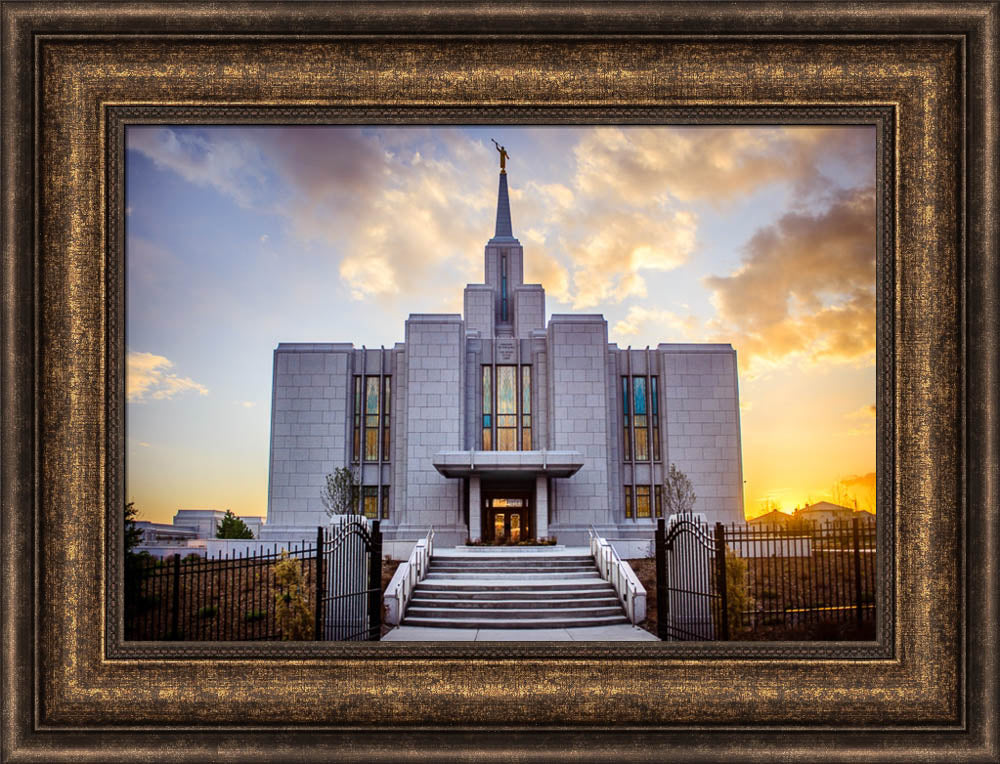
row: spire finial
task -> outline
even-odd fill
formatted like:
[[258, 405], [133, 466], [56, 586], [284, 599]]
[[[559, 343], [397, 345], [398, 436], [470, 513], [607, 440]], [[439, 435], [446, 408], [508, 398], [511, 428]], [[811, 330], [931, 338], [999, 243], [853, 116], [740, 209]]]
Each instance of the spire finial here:
[[506, 174], [505, 166], [506, 160], [510, 156], [505, 147], [498, 144], [494, 139], [490, 138], [496, 147], [500, 155], [500, 174]]

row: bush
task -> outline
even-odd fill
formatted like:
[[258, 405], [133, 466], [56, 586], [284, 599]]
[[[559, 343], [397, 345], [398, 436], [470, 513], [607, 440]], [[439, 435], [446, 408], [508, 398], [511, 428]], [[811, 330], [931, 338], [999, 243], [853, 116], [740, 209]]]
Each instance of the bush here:
[[275, 620], [284, 640], [307, 640], [313, 637], [314, 614], [306, 599], [301, 563], [298, 559], [292, 558], [283, 549], [281, 560], [273, 567], [275, 582], [281, 590], [275, 596], [276, 603]]
[[266, 613], [263, 611], [254, 610], [252, 611], [248, 611], [245, 615], [244, 620], [249, 623], [256, 622], [262, 620], [266, 617]]
[[747, 586], [747, 562], [727, 547], [726, 552], [726, 579], [727, 617], [730, 637], [743, 629], [743, 614], [753, 608], [753, 602]]
[[218, 607], [215, 605], [210, 605], [199, 608], [197, 614], [199, 618], [205, 619], [212, 618], [216, 616], [218, 612]]

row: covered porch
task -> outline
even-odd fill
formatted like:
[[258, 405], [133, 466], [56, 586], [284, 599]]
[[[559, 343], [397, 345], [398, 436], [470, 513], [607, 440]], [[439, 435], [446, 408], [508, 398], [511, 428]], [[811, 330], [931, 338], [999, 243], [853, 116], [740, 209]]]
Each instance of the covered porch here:
[[490, 451], [465, 450], [438, 452], [433, 459], [434, 468], [444, 477], [469, 480], [469, 538], [473, 541], [487, 540], [496, 543], [517, 543], [532, 539], [543, 539], [548, 537], [548, 514], [549, 477], [567, 478], [575, 474], [583, 465], [583, 457], [579, 451]]

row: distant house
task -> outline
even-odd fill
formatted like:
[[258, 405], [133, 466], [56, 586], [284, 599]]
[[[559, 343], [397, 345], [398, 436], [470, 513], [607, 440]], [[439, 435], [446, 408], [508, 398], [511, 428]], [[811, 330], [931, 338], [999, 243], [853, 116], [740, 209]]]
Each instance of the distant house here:
[[863, 523], [875, 523], [876, 517], [875, 513], [865, 509], [859, 509], [854, 512], [853, 516], [858, 518]]
[[766, 527], [772, 526], [783, 527], [787, 526], [793, 515], [789, 514], [776, 509], [763, 515], [751, 519], [747, 521], [750, 525]]
[[828, 502], [822, 501], [796, 510], [794, 516], [796, 520], [808, 525], [824, 525], [828, 523], [849, 521], [854, 515], [854, 511], [850, 508]]

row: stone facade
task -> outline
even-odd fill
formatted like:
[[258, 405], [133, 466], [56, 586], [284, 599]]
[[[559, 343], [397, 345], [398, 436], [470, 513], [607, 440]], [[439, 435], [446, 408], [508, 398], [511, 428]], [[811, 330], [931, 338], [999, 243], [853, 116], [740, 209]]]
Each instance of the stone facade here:
[[358, 510], [381, 519], [389, 549], [422, 536], [433, 526], [438, 545], [460, 544], [469, 539], [539, 539], [554, 536], [563, 544], [583, 544], [591, 524], [606, 538], [644, 547], [662, 510], [659, 489], [672, 462], [688, 475], [698, 496], [695, 509], [709, 521], [743, 522], [742, 474], [736, 356], [731, 345], [664, 344], [638, 351], [608, 343], [607, 321], [600, 315], [553, 315], [546, 325], [544, 287], [523, 282], [524, 249], [512, 233], [506, 175], [501, 173], [496, 231], [484, 249], [484, 283], [466, 285], [463, 314], [412, 314], [405, 324], [404, 341], [389, 349], [358, 349], [347, 343], [282, 343], [275, 349], [268, 518], [260, 533], [264, 539], [310, 538], [327, 519], [319, 497], [327, 472], [351, 465], [360, 481]]

